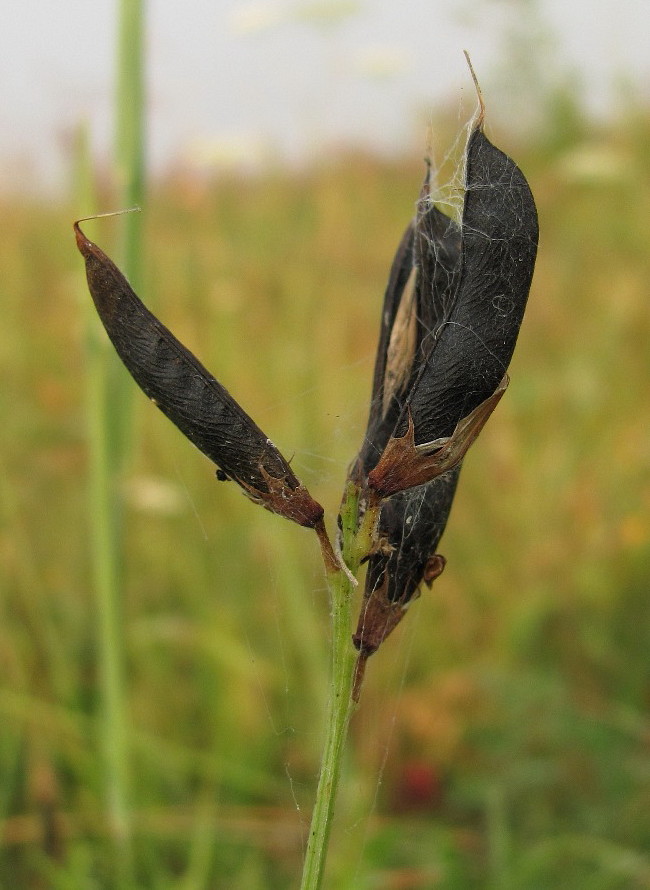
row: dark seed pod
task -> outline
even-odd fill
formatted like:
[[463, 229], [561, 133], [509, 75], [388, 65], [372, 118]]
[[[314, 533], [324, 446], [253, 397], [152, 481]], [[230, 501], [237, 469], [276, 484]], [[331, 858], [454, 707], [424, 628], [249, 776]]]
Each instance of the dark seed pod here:
[[[376, 546], [369, 558], [364, 597], [354, 642], [359, 654], [353, 697], [357, 700], [367, 659], [401, 620], [422, 581], [429, 584], [444, 570], [445, 558], [435, 553], [452, 505], [463, 457], [506, 389], [508, 365], [513, 352], [531, 284], [538, 239], [537, 214], [529, 185], [514, 162], [489, 142], [482, 131], [483, 110], [468, 143], [466, 162], [466, 187], [461, 231], [438, 212], [421, 212], [428, 185], [421, 193], [417, 219], [407, 233], [416, 274], [418, 316], [430, 333], [419, 337], [408, 380], [381, 426], [376, 422], [378, 402], [387, 404], [383, 392], [389, 381], [390, 353], [385, 344], [393, 340], [400, 309], [386, 313], [386, 306], [404, 299], [404, 292], [390, 286], [406, 277], [391, 275], [384, 308], [384, 325], [394, 325], [380, 338], [368, 435], [352, 472], [365, 489], [362, 504], [381, 506], [376, 531]], [[405, 251], [400, 251], [393, 266], [403, 270]]]
[[430, 166], [419, 196], [415, 235], [416, 262], [418, 266], [421, 292], [418, 307], [425, 334], [420, 352], [418, 367], [427, 359], [435, 345], [438, 329], [451, 312], [457, 293], [457, 287], [460, 269], [461, 227], [432, 203], [430, 191]]
[[457, 224], [430, 202], [430, 173], [429, 169], [419, 197], [416, 217], [408, 226], [394, 258], [384, 299], [381, 327], [374, 373], [368, 425], [361, 449], [350, 471], [350, 477], [363, 484], [368, 473], [376, 464], [385, 447], [404, 408], [408, 394], [422, 366], [435, 344], [435, 333], [450, 310], [457, 280], [460, 249], [460, 230]]
[[120, 358], [143, 391], [172, 422], [209, 458], [218, 466], [217, 477], [234, 479], [252, 500], [260, 503], [269, 510], [307, 527], [315, 527], [321, 523], [324, 511], [299, 481], [280, 452], [223, 387], [203, 366], [141, 302], [117, 267], [80, 229], [78, 222], [73, 226], [78, 247], [85, 261], [89, 289], [101, 320]]
[[458, 466], [429, 484], [402, 492], [385, 501], [382, 507], [378, 525], [378, 549], [369, 557], [364, 596], [356, 632], [353, 638], [356, 648], [366, 657], [374, 653], [388, 635], [402, 619], [410, 602], [418, 596], [418, 589], [423, 582], [429, 585], [443, 572], [445, 559], [435, 551], [445, 528], [456, 489], [460, 470]]
[[[351, 471], [352, 478], [362, 485], [387, 443], [403, 408], [409, 391], [436, 343], [435, 334], [452, 309], [458, 277], [460, 250], [460, 228], [430, 202], [428, 172], [419, 199], [416, 217], [407, 230], [394, 260], [384, 302], [381, 331], [376, 362], [369, 422], [363, 445]], [[381, 506], [376, 533], [376, 547], [369, 557], [363, 602], [353, 643], [360, 652], [354, 694], [358, 698], [364, 663], [401, 620], [423, 581], [429, 584], [444, 570], [445, 560], [435, 551], [447, 521], [460, 471], [459, 466], [440, 478], [385, 500]]]
[[377, 465], [368, 473], [368, 486], [381, 498], [435, 478], [460, 462], [508, 385], [506, 371], [512, 356], [532, 280], [538, 240], [537, 212], [528, 183], [515, 163], [487, 139], [479, 125], [471, 134], [467, 148], [465, 197], [462, 221], [462, 245], [460, 273], [452, 310], [437, 333], [436, 342], [410, 392], [393, 433]]
[[[379, 342], [376, 357], [369, 417], [362, 447], [350, 470], [350, 476], [357, 481], [363, 480], [369, 469], [374, 466], [387, 442], [401, 409], [406, 388], [411, 375], [411, 368], [415, 353], [415, 336], [410, 327], [417, 314], [413, 305], [414, 285], [414, 230], [412, 222], [404, 234], [394, 258], [384, 299]], [[393, 392], [388, 394], [387, 368], [389, 343], [401, 306], [404, 355], [401, 364], [401, 374], [408, 379], [399, 385], [400, 393], [395, 393], [395, 384], [399, 381], [395, 368], [390, 372], [393, 383]], [[412, 342], [406, 342], [408, 336]]]

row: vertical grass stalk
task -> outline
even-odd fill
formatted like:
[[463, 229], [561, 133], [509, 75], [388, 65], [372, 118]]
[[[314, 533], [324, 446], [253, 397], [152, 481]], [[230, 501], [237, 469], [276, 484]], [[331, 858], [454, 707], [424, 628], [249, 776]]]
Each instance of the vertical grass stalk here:
[[[342, 769], [345, 744], [353, 705], [352, 694], [357, 653], [351, 644], [352, 624], [352, 601], [355, 587], [352, 577], [340, 569], [329, 568], [328, 579], [331, 602], [332, 640], [331, 689], [326, 716], [326, 736], [303, 870], [301, 890], [317, 890], [322, 886], [335, 803]], [[359, 570], [357, 538], [358, 490], [351, 484], [347, 487], [341, 510], [342, 555], [353, 576]]]
[[[131, 395], [126, 376], [114, 354], [106, 349], [96, 327], [97, 337], [90, 336], [88, 351], [89, 366], [88, 375], [90, 462], [90, 506], [93, 546], [93, 570], [98, 622], [98, 651], [101, 706], [100, 741], [102, 751], [107, 813], [116, 848], [116, 875], [122, 887], [133, 884], [130, 760], [122, 617], [122, 554], [123, 550], [121, 484], [128, 454], [131, 422]], [[143, 9], [141, 0], [122, 0], [119, 9], [114, 153], [118, 206], [131, 206], [142, 202], [144, 175], [143, 128]], [[120, 262], [135, 285], [141, 276], [141, 224], [138, 213], [121, 218], [122, 227]]]
[[88, 404], [90, 471], [89, 497], [91, 514], [93, 574], [97, 612], [99, 648], [98, 652], [101, 705], [100, 735], [108, 816], [111, 832], [118, 844], [121, 861], [130, 859], [130, 837], [127, 723], [124, 684], [124, 665], [121, 626], [121, 522], [117, 475], [115, 471], [114, 454], [109, 446], [108, 367], [113, 358], [99, 341], [99, 330], [95, 341], [90, 340], [88, 351]]
[[[102, 774], [109, 827], [118, 847], [119, 862], [125, 864], [130, 861], [130, 835], [124, 705], [122, 674], [122, 648], [119, 630], [120, 552], [120, 527], [116, 455], [109, 432], [110, 423], [109, 368], [114, 359], [83, 287], [83, 302], [87, 309], [85, 340], [87, 437], [89, 461], [88, 470], [88, 503], [91, 568], [97, 618], [98, 674], [100, 705], [98, 731]], [[74, 183], [77, 213], [95, 210], [97, 197], [93, 181], [88, 135], [84, 129], [79, 134], [75, 155], [76, 165]]]
[[[144, 196], [145, 162], [144, 14], [144, 0], [120, 0], [119, 12], [117, 88], [116, 92], [115, 173], [119, 190], [119, 204], [125, 208], [141, 204]], [[122, 237], [119, 252], [120, 266], [136, 292], [140, 292], [142, 283], [142, 218], [140, 214], [127, 214], [122, 219]]]

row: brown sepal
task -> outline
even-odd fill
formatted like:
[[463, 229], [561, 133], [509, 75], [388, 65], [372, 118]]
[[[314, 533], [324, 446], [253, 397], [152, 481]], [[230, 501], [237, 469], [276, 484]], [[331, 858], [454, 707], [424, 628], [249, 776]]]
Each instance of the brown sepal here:
[[442, 573], [446, 565], [446, 558], [440, 554], [435, 554], [427, 561], [422, 579], [429, 589], [432, 587], [433, 581], [437, 579]]
[[353, 643], [360, 653], [367, 657], [377, 651], [384, 640], [395, 628], [403, 618], [410, 603], [419, 596], [417, 592], [406, 605], [400, 600], [391, 603], [386, 593], [387, 581], [386, 577], [380, 587], [374, 589], [363, 602], [356, 632], [353, 636]]
[[323, 518], [324, 512], [323, 507], [313, 499], [306, 488], [301, 483], [292, 488], [286, 477], [279, 478], [270, 475], [266, 469], [260, 463], [259, 470], [268, 490], [263, 491], [252, 486], [239, 479], [236, 480], [244, 489], [249, 498], [256, 503], [260, 504], [270, 511], [293, 521], [305, 527], [312, 528], [316, 527]]
[[380, 497], [385, 498], [404, 490], [429, 482], [458, 465], [463, 459], [480, 432], [508, 386], [509, 379], [506, 373], [495, 392], [474, 409], [468, 416], [460, 420], [451, 436], [416, 446], [414, 424], [409, 411], [407, 431], [403, 436], [389, 440], [377, 465], [368, 475], [368, 487], [376, 492]]
[[[364, 597], [356, 631], [352, 638], [354, 645], [359, 652], [355, 672], [352, 696], [353, 701], [358, 702], [367, 659], [376, 652], [386, 638], [399, 624], [413, 601], [420, 596], [417, 590], [405, 603], [404, 600], [390, 601], [387, 594], [388, 580], [386, 574], [381, 584]], [[435, 554], [427, 563], [423, 579], [427, 586], [431, 587], [432, 582], [444, 571], [446, 559], [441, 554]]]

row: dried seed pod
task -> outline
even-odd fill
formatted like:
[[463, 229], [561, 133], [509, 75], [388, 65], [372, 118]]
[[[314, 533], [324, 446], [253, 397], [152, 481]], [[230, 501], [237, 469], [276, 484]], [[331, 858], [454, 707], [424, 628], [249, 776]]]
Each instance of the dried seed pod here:
[[421, 362], [427, 359], [435, 345], [436, 336], [440, 326], [450, 313], [457, 294], [457, 286], [460, 269], [461, 231], [460, 226], [443, 212], [432, 202], [430, 190], [431, 170], [427, 160], [427, 172], [418, 200], [416, 222], [416, 258], [421, 284], [419, 312], [426, 335], [421, 348]]
[[404, 407], [408, 393], [435, 343], [435, 333], [450, 310], [455, 292], [460, 249], [460, 230], [457, 224], [430, 202], [430, 172], [429, 168], [419, 196], [416, 216], [408, 226], [394, 258], [384, 299], [381, 327], [374, 373], [369, 418], [363, 444], [350, 472], [350, 477], [362, 484], [384, 450]]
[[[369, 422], [366, 441], [355, 466], [357, 479], [365, 483], [364, 505], [381, 505], [377, 527], [377, 548], [370, 554], [364, 598], [354, 641], [359, 653], [353, 696], [357, 700], [367, 659], [401, 620], [422, 581], [430, 583], [444, 570], [445, 560], [435, 552], [447, 521], [464, 456], [504, 392], [508, 381], [506, 370], [512, 356], [529, 291], [536, 254], [538, 234], [536, 209], [528, 184], [516, 164], [488, 141], [482, 130], [483, 110], [467, 145], [466, 186], [461, 232], [450, 223], [442, 230], [443, 214], [422, 215], [423, 194], [412, 234], [412, 253], [418, 269], [418, 312], [433, 334], [418, 342], [418, 354], [413, 361], [406, 391], [400, 389], [400, 410], [387, 439], [383, 428]], [[386, 385], [391, 355], [382, 336], [375, 374], [371, 419], [381, 384]], [[384, 324], [399, 317], [399, 311], [384, 316]], [[377, 460], [378, 447], [384, 450]]]
[[[362, 448], [351, 472], [352, 478], [363, 484], [386, 444], [403, 407], [409, 390], [435, 344], [435, 334], [453, 307], [459, 268], [460, 228], [430, 202], [429, 170], [419, 197], [416, 217], [407, 230], [394, 260], [385, 297], [368, 427]], [[460, 466], [446, 475], [384, 501], [379, 514], [374, 551], [369, 556], [364, 595], [356, 632], [352, 640], [360, 653], [353, 696], [358, 697], [365, 662], [401, 620], [423, 581], [430, 584], [443, 570], [445, 561], [436, 548], [446, 524], [456, 488]], [[394, 368], [408, 370], [396, 374]]]
[[445, 558], [435, 552], [445, 528], [456, 489], [460, 470], [459, 466], [426, 485], [402, 492], [385, 501], [382, 506], [378, 527], [379, 545], [376, 552], [369, 557], [364, 596], [356, 632], [353, 638], [354, 644], [364, 657], [372, 655], [402, 619], [410, 602], [418, 596], [418, 589], [423, 581], [429, 585], [441, 574], [445, 565]]
[[482, 130], [482, 119], [469, 138], [466, 161], [466, 182], [462, 226], [461, 265], [453, 307], [437, 335], [436, 342], [413, 385], [393, 433], [377, 465], [368, 473], [368, 487], [381, 498], [423, 483], [447, 471], [461, 461], [507, 386], [506, 370], [512, 356], [530, 288], [537, 250], [538, 228], [536, 208], [528, 183], [515, 163], [487, 139]]
[[226, 390], [144, 305], [134, 292], [121, 272], [105, 253], [85, 236], [77, 222], [74, 226], [77, 245], [85, 261], [88, 286], [100, 318], [120, 358], [143, 391], [172, 422], [209, 458], [217, 465], [219, 478], [227, 477], [236, 481], [253, 501], [260, 503], [269, 510], [307, 527], [322, 525], [323, 509], [310, 495], [294, 474], [285, 458]]

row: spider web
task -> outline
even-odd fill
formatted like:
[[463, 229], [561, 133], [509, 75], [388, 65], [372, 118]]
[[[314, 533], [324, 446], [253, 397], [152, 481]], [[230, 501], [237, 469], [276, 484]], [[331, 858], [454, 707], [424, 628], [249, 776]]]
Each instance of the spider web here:
[[[383, 697], [384, 711], [364, 711], [364, 693], [362, 689], [359, 711], [353, 716], [349, 746], [356, 749], [358, 736], [372, 740], [375, 777], [365, 783], [365, 793], [360, 795], [352, 811], [345, 812], [340, 804], [351, 800], [349, 790], [341, 788], [335, 820], [336, 829], [349, 847], [354, 840], [354, 855], [349, 857], [349, 871], [357, 878], [362, 870], [366, 846], [373, 833], [373, 821], [378, 811], [386, 768], [390, 762], [401, 697], [407, 682], [411, 651], [421, 612], [415, 603], [398, 634], [390, 638], [373, 659], [391, 663], [391, 687]], [[337, 484], [342, 488], [353, 453], [341, 453], [341, 444], [350, 440], [352, 430], [357, 443], [362, 438], [367, 418], [367, 402], [351, 403], [345, 396], [346, 380], [363, 375], [371, 385], [374, 350], [338, 368], [335, 377], [305, 388], [284, 391], [281, 398], [270, 398], [255, 419], [264, 428], [272, 428], [274, 413], [290, 404], [295, 411], [313, 399], [320, 403], [319, 392], [331, 386], [343, 394], [336, 415], [328, 418], [332, 425], [317, 449], [294, 449], [290, 465], [309, 487], [330, 487]], [[323, 724], [305, 726], [293, 713], [292, 700], [302, 681], [293, 671], [287, 652], [291, 645], [285, 626], [288, 602], [283, 589], [285, 581], [270, 558], [267, 562], [268, 586], [273, 624], [268, 630], [275, 640], [282, 679], [284, 706], [278, 711], [278, 699], [267, 692], [263, 676], [264, 666], [258, 664], [256, 645], [245, 627], [240, 628], [249, 652], [261, 713], [272, 737], [308, 741], [310, 747], [317, 749], [324, 730]], [[464, 171], [464, 143], [471, 128], [471, 121], [440, 160], [432, 157], [431, 201], [458, 223], [462, 215]], [[309, 783], [289, 755], [283, 765], [288, 794], [295, 811], [297, 827], [304, 854], [315, 790], [317, 773]], [[323, 575], [311, 579], [311, 589], [300, 592], [309, 598], [315, 610], [324, 615], [323, 604], [328, 595]], [[205, 524], [178, 467], [178, 476], [195, 517], [201, 537], [208, 540]], [[438, 172], [460, 157], [463, 161], [455, 166], [451, 180], [440, 185]], [[419, 498], [412, 501], [410, 514], [415, 524], [424, 504], [423, 490]], [[378, 299], [376, 307], [368, 310], [368, 325], [375, 325], [380, 303]], [[296, 548], [314, 545], [303, 537], [296, 543]], [[300, 536], [298, 528], [288, 527], [285, 535]], [[291, 454], [291, 447], [280, 441], [279, 448], [286, 454]], [[325, 624], [322, 635], [329, 640], [330, 628]], [[348, 770], [347, 779], [354, 778], [354, 771]], [[364, 589], [362, 575], [358, 591]], [[328, 502], [330, 523], [333, 512]], [[361, 601], [360, 592], [357, 596], [357, 609]], [[404, 528], [403, 540], [409, 532]]]
[[[374, 832], [374, 821], [379, 809], [384, 776], [391, 759], [401, 699], [407, 682], [411, 652], [421, 616], [417, 601], [403, 624], [401, 633], [390, 638], [373, 658], [391, 663], [391, 687], [382, 697], [384, 712], [364, 709], [364, 693], [362, 689], [359, 711], [352, 717], [349, 745], [357, 749], [356, 740], [361, 736], [366, 740], [363, 747], [367, 751], [369, 739], [374, 750], [375, 777], [365, 783], [365, 793], [359, 794], [357, 804], [346, 812], [342, 806], [351, 804], [349, 789], [341, 788], [335, 823], [346, 848], [355, 850], [348, 862], [349, 879], [353, 885], [362, 873], [366, 847]], [[344, 480], [352, 454], [335, 458], [340, 440], [349, 439], [351, 428], [357, 431], [357, 441], [362, 437], [367, 417], [367, 404], [350, 404], [338, 413], [331, 432], [318, 450], [296, 450], [291, 464], [301, 478], [319, 479], [321, 483]], [[439, 162], [431, 157], [432, 173], [431, 201], [458, 223], [461, 219], [463, 203], [464, 163], [464, 147], [472, 126], [471, 120]], [[306, 844], [316, 776], [311, 786], [296, 778], [290, 760], [286, 760], [284, 766], [290, 793], [295, 809], [304, 851]], [[341, 367], [339, 374], [342, 385], [352, 375], [365, 374], [370, 383], [374, 358], [373, 352]], [[330, 379], [317, 386], [291, 393], [289, 397], [294, 405], [315, 397], [321, 387], [336, 386], [340, 381]], [[409, 516], [414, 525], [424, 507], [425, 494], [423, 490], [413, 498]], [[437, 172], [459, 158], [463, 161], [455, 167], [451, 181], [441, 184]], [[285, 686], [289, 711], [289, 690], [301, 679], [290, 676], [285, 662]], [[287, 712], [286, 731], [297, 734], [308, 732], [291, 721]], [[273, 733], [277, 732], [276, 721], [266, 703], [269, 725]], [[324, 587], [319, 585], [313, 592], [316, 598], [326, 595]], [[281, 402], [268, 405], [269, 418]], [[276, 579], [271, 579], [275, 594], [279, 596]], [[409, 533], [410, 527], [403, 529], [403, 542]], [[281, 637], [282, 622], [278, 619], [277, 630]], [[359, 590], [363, 590], [363, 574], [360, 578]], [[361, 601], [360, 593], [357, 597], [357, 609]], [[369, 670], [374, 668], [371, 660]]]

